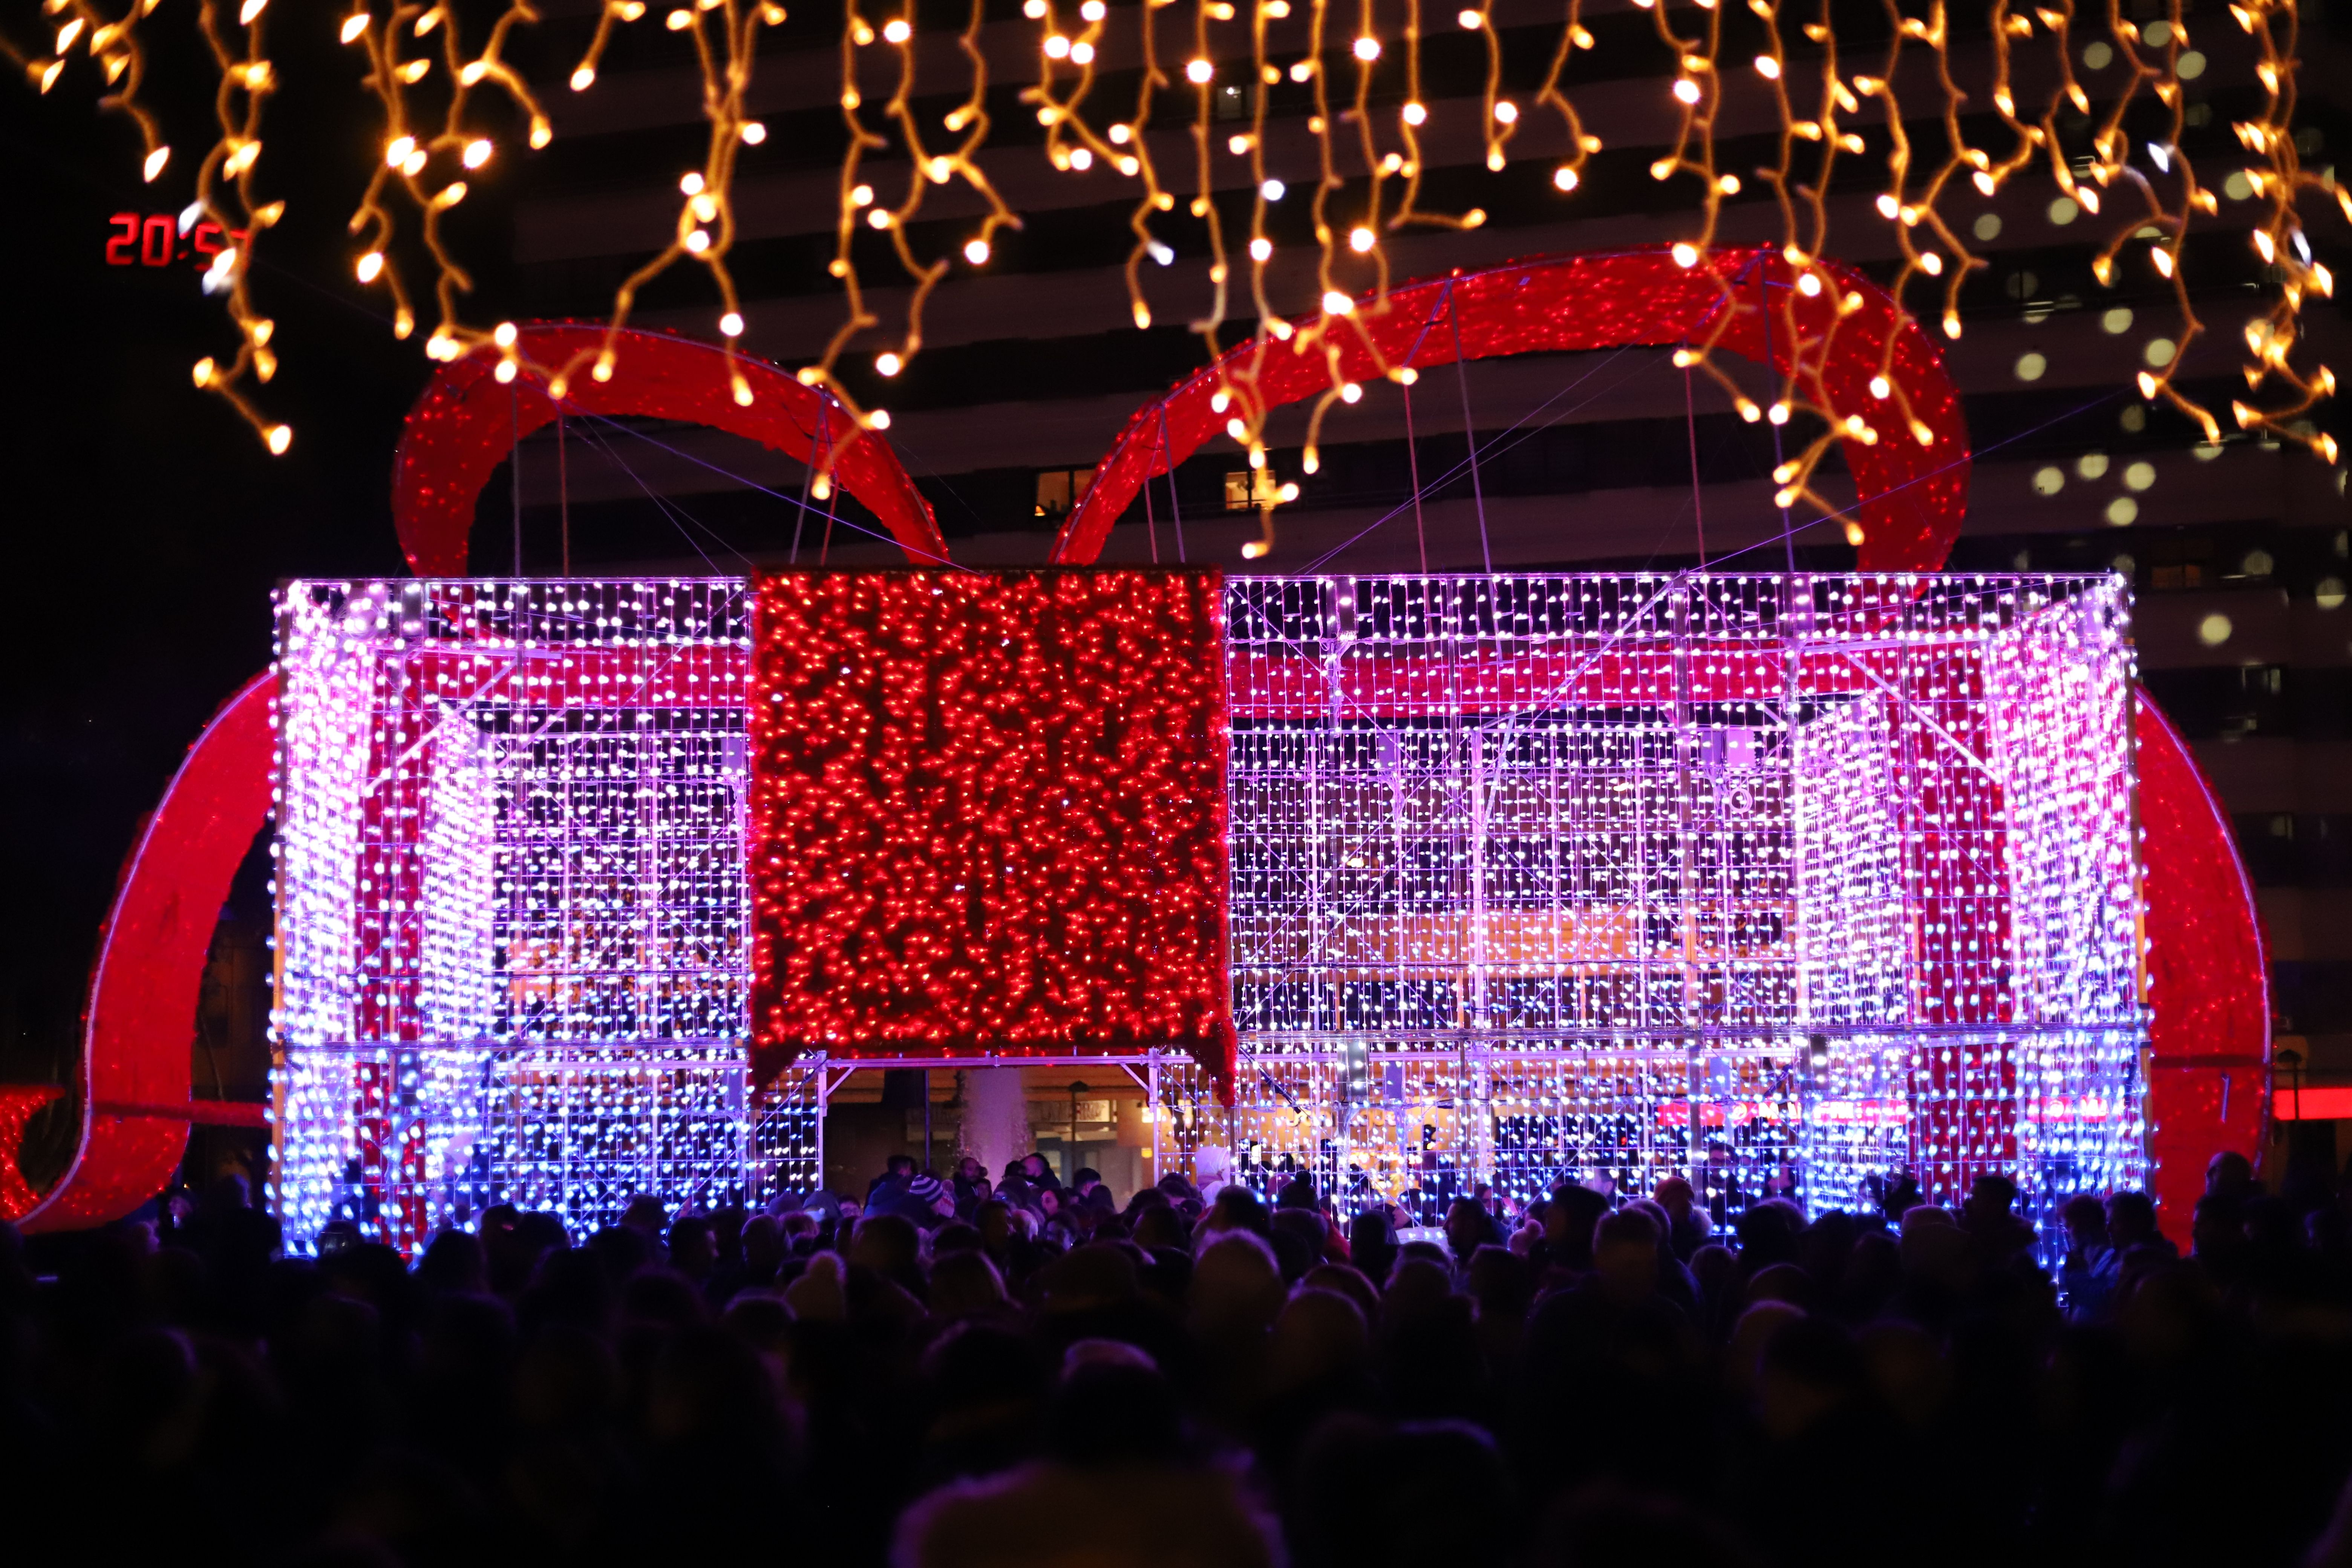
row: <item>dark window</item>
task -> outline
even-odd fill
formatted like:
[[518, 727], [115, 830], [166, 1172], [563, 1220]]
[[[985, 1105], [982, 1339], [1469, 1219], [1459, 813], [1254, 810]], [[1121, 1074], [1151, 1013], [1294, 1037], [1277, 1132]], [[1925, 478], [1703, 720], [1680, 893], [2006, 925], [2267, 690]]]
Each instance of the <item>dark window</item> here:
[[2290, 682], [2286, 670], [2277, 666], [2149, 670], [2143, 679], [2160, 706], [2188, 735], [2201, 739], [2234, 739], [2251, 735], [2314, 734], [2326, 725], [2341, 723], [2342, 693], [2319, 691], [2309, 677], [2327, 672], [2302, 671]]

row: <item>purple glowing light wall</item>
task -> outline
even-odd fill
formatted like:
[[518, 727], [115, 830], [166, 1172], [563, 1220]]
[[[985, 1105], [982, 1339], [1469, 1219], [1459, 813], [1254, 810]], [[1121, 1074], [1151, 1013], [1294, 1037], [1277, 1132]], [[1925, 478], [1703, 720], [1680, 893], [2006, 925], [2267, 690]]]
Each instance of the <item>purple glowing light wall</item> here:
[[1485, 1179], [1530, 1195], [1561, 1175], [1639, 1187], [1685, 1173], [1726, 1215], [1769, 1193], [1851, 1205], [1871, 1174], [1911, 1167], [1941, 1197], [1988, 1169], [2014, 1170], [2044, 1196], [2135, 1180], [2143, 1170], [2137, 1058], [2145, 1037], [2136, 930], [2127, 603], [2112, 578], [1655, 577], [1234, 579], [1228, 589], [1235, 982], [1244, 1097], [1229, 1132], [1180, 1072], [1165, 1108], [1183, 1144], [1237, 1142], [1240, 1167], [1267, 1187], [1302, 1165], [1339, 1186], [1429, 1206]]
[[582, 1229], [608, 1221], [641, 1190], [677, 1204], [720, 1201], [797, 1154], [813, 1128], [758, 1125], [743, 1047], [748, 961], [741, 847], [748, 596], [740, 582], [669, 581], [621, 583], [476, 582], [294, 584], [280, 599], [281, 752], [278, 848], [280, 1209], [299, 1238], [337, 1219], [407, 1249], [494, 1202], [556, 1210]]
[[[2112, 578], [1524, 576], [1485, 578], [1232, 578], [1223, 588], [1237, 1103], [1229, 1112], [1181, 1051], [1151, 1056], [1157, 1148], [1164, 1169], [1215, 1150], [1262, 1186], [1304, 1166], [1339, 1191], [1434, 1207], [1480, 1180], [1529, 1195], [1559, 1176], [1637, 1186], [1686, 1173], [1724, 1216], [1773, 1192], [1818, 1206], [1865, 1203], [1870, 1177], [1909, 1167], [1943, 1198], [1985, 1170], [2016, 1171], [2037, 1201], [2135, 1182], [2144, 1172], [2127, 601]], [[299, 1238], [340, 1217], [406, 1248], [497, 1200], [555, 1207], [585, 1228], [643, 1189], [676, 1204], [812, 1183], [825, 1067], [806, 1059], [762, 1095], [748, 1083], [744, 723], [751, 661], [748, 584], [295, 584], [281, 602], [278, 854], [281, 1212]]]

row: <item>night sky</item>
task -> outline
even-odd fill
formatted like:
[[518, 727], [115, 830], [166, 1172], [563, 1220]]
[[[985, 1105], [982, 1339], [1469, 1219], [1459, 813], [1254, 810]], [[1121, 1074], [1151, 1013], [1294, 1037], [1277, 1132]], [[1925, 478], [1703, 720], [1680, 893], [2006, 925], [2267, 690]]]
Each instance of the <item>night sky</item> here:
[[[269, 658], [269, 588], [283, 576], [404, 572], [388, 516], [389, 468], [402, 417], [431, 368], [414, 343], [394, 342], [377, 305], [351, 279], [343, 230], [376, 135], [357, 83], [359, 62], [316, 17], [270, 14], [280, 24], [269, 51], [284, 86], [266, 121], [259, 194], [289, 201], [288, 219], [257, 248], [256, 306], [275, 320], [282, 369], [259, 401], [297, 432], [290, 454], [274, 459], [228, 405], [193, 387], [189, 369], [200, 356], [233, 354], [236, 340], [219, 301], [203, 297], [194, 260], [154, 268], [107, 265], [110, 214], [172, 215], [190, 200], [210, 118], [206, 99], [158, 95], [173, 158], [155, 185], [140, 183], [137, 135], [126, 120], [98, 111], [99, 73], [79, 55], [49, 95], [37, 98], [19, 75], [0, 82], [0, 218], [6, 406], [0, 426], [0, 510], [10, 556], [0, 640], [0, 1081], [68, 1079], [89, 968], [111, 889], [135, 830], [209, 713]], [[490, 261], [472, 320], [498, 320], [505, 184], [494, 164], [458, 232], [467, 254]], [[152, 87], [194, 80], [194, 7], [163, 7], [152, 20]], [[11, 7], [5, 23], [21, 44], [30, 5]], [[261, 905], [258, 876], [238, 899]]]

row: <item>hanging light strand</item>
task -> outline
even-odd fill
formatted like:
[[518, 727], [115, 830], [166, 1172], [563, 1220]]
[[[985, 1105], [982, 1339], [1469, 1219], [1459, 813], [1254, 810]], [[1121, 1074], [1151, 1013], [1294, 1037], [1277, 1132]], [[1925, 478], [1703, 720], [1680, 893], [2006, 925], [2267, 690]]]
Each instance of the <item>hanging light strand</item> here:
[[[2206, 326], [2192, 305], [2185, 247], [2193, 224], [2219, 208], [2180, 145], [2189, 124], [2186, 83], [2205, 73], [2178, 0], [2143, 24], [2109, 0], [2095, 16], [2069, 0], [2022, 6], [1994, 0], [1985, 23], [1997, 148], [1968, 140], [1946, 0], [1882, 0], [1892, 32], [1877, 75], [1846, 75], [1829, 7], [1809, 7], [1800, 62], [1783, 46], [1782, 0], [1748, 0], [1764, 29], [1754, 62], [1778, 121], [1778, 159], [1755, 172], [1780, 211], [1780, 247], [1801, 292], [1830, 297], [1829, 325], [1801, 334], [1793, 300], [1718, 280], [1726, 306], [1682, 357], [1726, 387], [1745, 416], [1765, 414], [1714, 362], [1714, 352], [1748, 312], [1769, 309], [1780, 385], [1769, 415], [1818, 420], [1838, 439], [1887, 421], [1918, 428], [1887, 353], [1868, 409], [1835, 406], [1817, 373], [1852, 301], [1819, 261], [1833, 254], [1828, 198], [1839, 158], [1865, 151], [1860, 123], [1874, 106], [1889, 148], [1877, 210], [1894, 226], [1898, 300], [1927, 279], [1945, 335], [1959, 336], [1961, 287], [1982, 267], [1952, 208], [1961, 191], [1989, 199], [2038, 167], [2066, 207], [2110, 225], [2092, 264], [2103, 285], [2143, 263], [2170, 285], [2180, 326], [2150, 344], [2136, 388], [2220, 439], [2220, 421], [2176, 382]], [[1411, 226], [1476, 227], [1485, 209], [1423, 210], [1423, 12], [1412, 0], [1384, 35], [1370, 0], [1360, 0], [1336, 37], [1330, 0], [1308, 0], [1307, 55], [1280, 67], [1268, 24], [1289, 21], [1297, 0], [1251, 0], [1247, 132], [1219, 135], [1219, 97], [1241, 90], [1235, 0], [1192, 0], [1183, 64], [1162, 61], [1156, 0], [1111, 18], [1106, 0], [1083, 0], [1066, 23], [1052, 0], [1026, 0], [1041, 65], [1022, 100], [1035, 110], [1054, 168], [1084, 178], [1099, 163], [1137, 186], [1124, 278], [1137, 327], [1153, 323], [1140, 264], [1176, 262], [1176, 245], [1153, 226], [1176, 206], [1149, 143], [1160, 92], [1189, 91], [1196, 219], [1210, 298], [1192, 326], [1212, 357], [1222, 353], [1235, 279], [1216, 190], [1219, 155], [1246, 155], [1253, 185], [1247, 247], [1259, 337], [1326, 360], [1330, 381], [1308, 424], [1350, 395], [1340, 344], [1385, 308], [1391, 235]], [[506, 56], [513, 28], [540, 19], [528, 0], [509, 0], [478, 52], [468, 53], [447, 0], [411, 1], [381, 13], [361, 4], [335, 25], [368, 58], [364, 87], [383, 108], [383, 139], [352, 222], [356, 275], [390, 294], [396, 334], [415, 332], [420, 295], [397, 246], [410, 224], [432, 267], [435, 321], [425, 345], [438, 359], [491, 348], [507, 380], [521, 367], [506, 328], [467, 325], [459, 310], [472, 285], [441, 224], [499, 148], [471, 119], [475, 88], [496, 88], [523, 114], [533, 149], [552, 136], [549, 118]], [[955, 258], [921, 255], [913, 232], [929, 188], [961, 182], [983, 200], [978, 226], [955, 238], [964, 262], [987, 265], [997, 236], [1021, 222], [980, 165], [991, 130], [980, 4], [960, 38], [971, 81], [934, 151], [917, 116], [918, 62], [911, 13], [875, 22], [850, 0], [843, 7], [841, 105], [846, 126], [833, 264], [848, 308], [840, 328], [803, 374], [871, 426], [835, 373], [857, 337], [881, 324], [856, 268], [860, 226], [884, 231], [910, 287], [902, 322], [875, 368], [895, 375], [921, 350], [923, 310]], [[2253, 44], [2261, 107], [2231, 128], [2248, 160], [2225, 183], [2262, 203], [2250, 237], [2270, 291], [2263, 313], [2247, 321], [2235, 424], [2336, 458], [2336, 444], [2310, 417], [2336, 385], [2299, 330], [2304, 301], [2335, 288], [2305, 237], [2302, 202], [2330, 199], [2352, 218], [2352, 193], [2302, 165], [2294, 137], [2299, 21], [2294, 0], [2239, 0], [2230, 14]], [[191, 210], [235, 236], [205, 277], [240, 333], [236, 354], [196, 365], [196, 384], [223, 396], [279, 452], [292, 436], [254, 401], [276, 368], [270, 324], [246, 289], [252, 247], [284, 208], [255, 195], [263, 107], [278, 84], [261, 39], [267, 0], [201, 0], [197, 22], [215, 74], [215, 130]], [[616, 290], [610, 320], [617, 333], [646, 285], [688, 259], [712, 278], [730, 351], [743, 329], [730, 254], [734, 165], [767, 132], [743, 110], [760, 29], [784, 20], [768, 0], [682, 0], [663, 19], [694, 46], [709, 137], [699, 165], [684, 173], [672, 237]], [[1726, 82], [1721, 2], [1640, 0], [1671, 60], [1677, 132], [1651, 173], [1700, 185], [1676, 259], [1699, 267], [1745, 172], [1720, 169], [1715, 133]], [[89, 0], [43, 0], [43, 46], [0, 41], [0, 51], [45, 93], [79, 53], [104, 76], [103, 107], [133, 121], [150, 181], [172, 153], [149, 105], [142, 29], [159, 0], [109, 13]], [[1598, 50], [1571, 0], [1540, 86], [1525, 102], [1504, 92], [1503, 41], [1490, 8], [1466, 5], [1454, 19], [1480, 38], [1479, 141], [1488, 171], [1501, 172], [1528, 107], [1557, 112], [1565, 133], [1554, 188], [1573, 195], [1600, 147], [1562, 86], [1575, 56]], [[1281, 165], [1269, 156], [1269, 91], [1285, 79], [1313, 85], [1315, 295], [1298, 328], [1283, 320], [1305, 302], [1278, 299], [1269, 205], [1282, 195]], [[1895, 85], [1908, 49], [1934, 58], [1943, 146], [1932, 156]], [[1109, 124], [1093, 106], [1108, 48], [1131, 24], [1139, 68], [1134, 104]], [[1248, 384], [1268, 347], [1226, 373], [1234, 437], [1264, 466], [1264, 412]], [[618, 28], [646, 17], [646, 0], [606, 0], [569, 85], [587, 91]], [[897, 82], [878, 121], [862, 117], [862, 65], [877, 42], [896, 50]], [[908, 160], [905, 197], [880, 204], [862, 169], [895, 149]], [[530, 367], [558, 390], [584, 365], [610, 376], [616, 338], [560, 367]], [[1803, 499], [1828, 439], [1805, 444], [1781, 485]], [[1402, 75], [1402, 99], [1389, 147], [1370, 104]], [[2160, 141], [2125, 129], [2150, 98], [2164, 110]], [[2032, 104], [2019, 99], [2019, 49], [2047, 90]], [[1326, 79], [1345, 51], [1356, 73], [1344, 100]], [[2086, 153], [2068, 153], [2069, 126], [2093, 115]], [[439, 112], [420, 113], [410, 94], [431, 80]], [[438, 52], [402, 53], [439, 29]]]

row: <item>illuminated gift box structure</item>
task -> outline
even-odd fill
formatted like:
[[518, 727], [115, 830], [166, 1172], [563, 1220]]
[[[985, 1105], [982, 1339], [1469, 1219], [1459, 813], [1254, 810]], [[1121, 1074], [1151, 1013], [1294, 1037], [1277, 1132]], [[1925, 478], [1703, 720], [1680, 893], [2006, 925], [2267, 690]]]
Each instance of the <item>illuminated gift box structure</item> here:
[[763, 1100], [749, 1093], [744, 1022], [750, 963], [742, 848], [750, 596], [741, 582], [404, 582], [289, 584], [279, 597], [279, 771], [276, 837], [278, 1205], [293, 1238], [340, 1218], [409, 1250], [494, 1202], [556, 1211], [580, 1227], [608, 1222], [639, 1191], [712, 1205], [783, 1165], [804, 1175], [814, 1156], [814, 1095], [793, 1097], [798, 1073]]
[[[1427, 1213], [1481, 1181], [1528, 1197], [1563, 1175], [1637, 1189], [1684, 1172], [1721, 1215], [1778, 1194], [1816, 1208], [1867, 1204], [1870, 1177], [1906, 1168], [1943, 1200], [1988, 1170], [2013, 1173], [2034, 1204], [2143, 1180], [2143, 1004], [2127, 592], [2113, 577], [1615, 575], [1230, 577], [1206, 574], [803, 573], [745, 581], [294, 583], [280, 597], [278, 1205], [297, 1237], [341, 1217], [407, 1247], [499, 1201], [553, 1209], [588, 1228], [644, 1190], [673, 1205], [764, 1198], [818, 1180], [824, 1097], [850, 1067], [1116, 1061], [1150, 1096], [1156, 1169], [1186, 1169], [1208, 1148], [1262, 1190], [1307, 1169], [1328, 1193], [1390, 1197]], [[1075, 787], [1030, 799], [1046, 763]]]
[[1933, 1199], [1957, 1198], [1981, 1172], [2004, 1170], [2041, 1199], [2138, 1182], [2144, 1173], [2139, 1060], [2147, 1032], [2140, 987], [2127, 596], [2115, 578], [1653, 576], [1236, 579], [1228, 586], [1235, 1004], [1244, 1052], [1236, 1148], [1244, 1169], [1303, 1163], [1337, 1188], [1414, 1193], [1424, 1210], [1479, 1180], [1528, 1198], [1563, 1174], [1645, 1192], [1669, 1171], [1689, 1174], [1718, 1216], [1778, 1193], [1816, 1207], [1868, 1205], [1867, 1177], [1910, 1168]]

